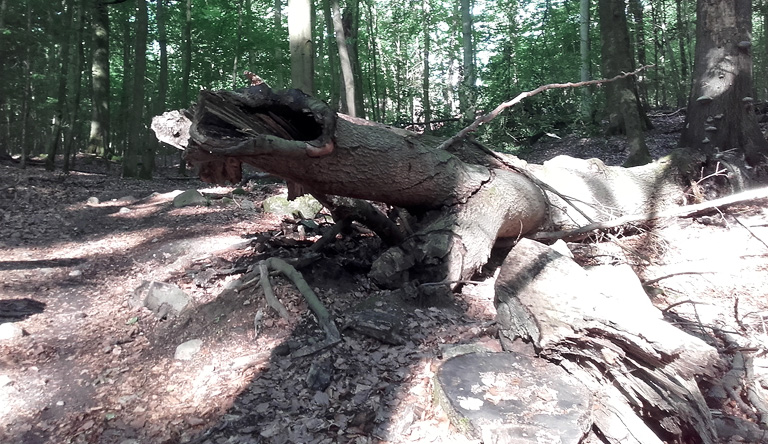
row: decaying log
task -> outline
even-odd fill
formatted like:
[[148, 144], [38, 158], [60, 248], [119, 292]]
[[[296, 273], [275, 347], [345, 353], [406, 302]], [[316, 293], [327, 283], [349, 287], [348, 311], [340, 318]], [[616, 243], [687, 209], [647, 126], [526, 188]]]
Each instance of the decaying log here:
[[584, 270], [569, 258], [540, 243], [523, 238], [513, 249], [502, 266], [496, 286], [496, 303], [503, 336], [510, 339], [521, 338], [532, 342], [540, 356], [556, 362], [583, 383], [595, 395], [594, 424], [611, 443], [701, 442], [714, 444], [718, 442], [711, 415], [697, 384], [701, 378], [713, 378], [720, 364], [716, 349], [674, 327], [663, 319], [661, 312], [651, 305], [637, 278], [628, 266]]

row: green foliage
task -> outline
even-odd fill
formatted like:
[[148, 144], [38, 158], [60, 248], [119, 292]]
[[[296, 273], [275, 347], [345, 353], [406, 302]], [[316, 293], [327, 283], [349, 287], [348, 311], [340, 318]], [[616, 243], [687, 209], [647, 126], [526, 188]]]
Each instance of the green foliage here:
[[[367, 115], [379, 121], [420, 131], [424, 130], [424, 102], [429, 99], [434, 123], [431, 128], [437, 136], [452, 136], [461, 126], [459, 118], [458, 87], [461, 81], [462, 37], [457, 0], [407, 0], [340, 0], [342, 12], [359, 8], [359, 28], [349, 43], [357, 48]], [[548, 83], [579, 80], [579, 0], [475, 0], [473, 13], [478, 112], [486, 112], [518, 94]], [[49, 133], [41, 129], [49, 127], [55, 107], [60, 45], [70, 44], [71, 63], [78, 53], [71, 28], [62, 22], [62, 2], [9, 1], [0, 32], [0, 73], [5, 81], [0, 86], [0, 145], [21, 147], [21, 128], [27, 125], [27, 147], [44, 147]], [[290, 78], [287, 25], [284, 13], [280, 26], [275, 26], [275, 0], [192, 0], [192, 63], [190, 87], [192, 99], [199, 88], [230, 89], [247, 85], [241, 71], [250, 69], [274, 86], [278, 77]], [[648, 62], [659, 65], [642, 78], [650, 107], [676, 106], [680, 96], [687, 97], [693, 59], [695, 2], [691, 0], [642, 1], [643, 23], [631, 23], [630, 30], [636, 55], [640, 28], [645, 34], [644, 48]], [[545, 133], [561, 134], [576, 129], [590, 130], [580, 120], [580, 90], [553, 90], [526, 100], [484, 127], [479, 136], [496, 148], [523, 150], [531, 139]], [[110, 4], [111, 146], [118, 161], [122, 152], [133, 80], [135, 1]], [[169, 79], [166, 108], [182, 108], [182, 59], [186, 1], [165, 0]], [[328, 53], [337, 43], [327, 32], [321, 1], [316, 3], [315, 43], [318, 96], [329, 101], [336, 94], [332, 80], [341, 74], [331, 69]], [[69, 103], [64, 113], [78, 112], [74, 129], [79, 143], [85, 144], [92, 111], [90, 103], [90, 51], [93, 40], [87, 23], [83, 37], [85, 61], [80, 67], [71, 64], [70, 75], [81, 72], [81, 108]], [[156, 0], [149, 2], [150, 40], [147, 50], [146, 127], [159, 102], [160, 45], [157, 28]], [[768, 76], [758, 74], [768, 69], [765, 47], [766, 5], [755, 3], [754, 47], [758, 98], [768, 89]], [[599, 41], [596, 4], [592, 1], [592, 77], [599, 78]], [[423, 97], [424, 41], [425, 25], [430, 43], [428, 97]], [[67, 7], [86, 6], [91, 16], [92, 1], [66, 0]], [[601, 109], [600, 90], [595, 88], [594, 107]], [[238, 20], [242, 21], [241, 36], [237, 34]], [[277, 50], [282, 51], [282, 62], [278, 61]], [[681, 5], [679, 21], [677, 3]]]

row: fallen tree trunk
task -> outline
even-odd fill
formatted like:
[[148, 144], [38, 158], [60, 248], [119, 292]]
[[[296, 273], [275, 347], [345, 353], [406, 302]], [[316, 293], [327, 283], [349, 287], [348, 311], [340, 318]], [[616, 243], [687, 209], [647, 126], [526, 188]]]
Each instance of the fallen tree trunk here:
[[381, 202], [405, 209], [418, 218], [418, 225], [406, 242], [387, 251], [374, 265], [371, 275], [380, 285], [392, 287], [415, 279], [423, 283], [467, 279], [487, 262], [495, 242], [501, 238], [517, 238], [537, 231], [569, 229], [620, 215], [654, 211], [674, 203], [680, 196], [679, 166], [691, 161], [682, 154], [655, 164], [628, 169], [604, 166], [597, 158], [586, 161], [562, 156], [541, 166], [528, 164], [512, 156], [495, 153], [468, 138], [446, 145], [443, 140], [331, 112], [326, 104], [295, 90], [275, 92], [263, 84], [237, 91], [203, 91], [193, 113], [170, 112], [153, 120], [153, 128], [160, 139], [185, 150], [185, 158], [197, 167], [203, 181], [239, 183], [243, 163], [298, 184], [315, 195], [336, 195]]
[[[598, 159], [581, 160], [562, 156], [542, 165], [529, 165], [515, 157], [496, 153], [467, 138], [453, 139], [447, 144], [438, 139], [334, 113], [324, 104], [297, 91], [273, 92], [263, 84], [235, 92], [203, 91], [193, 113], [167, 113], [152, 122], [158, 138], [186, 150], [186, 160], [198, 167], [201, 178], [213, 182], [239, 183], [243, 163], [296, 183], [325, 202], [334, 202], [333, 195], [381, 202], [401, 208], [415, 223], [400, 236], [388, 236], [390, 241], [405, 239], [383, 252], [374, 262], [369, 276], [381, 287], [395, 287], [409, 282], [450, 284], [468, 279], [488, 261], [492, 249], [500, 239], [516, 240], [543, 231], [566, 230], [631, 214], [657, 212], [680, 202], [685, 167], [696, 172], [702, 159], [683, 151], [653, 164], [632, 168], [606, 167]], [[694, 379], [713, 375], [716, 360], [712, 349], [663, 321], [646, 301], [640, 319], [632, 311], [622, 312], [625, 303], [605, 292], [527, 295], [518, 283], [514, 249], [503, 266], [496, 298], [505, 333], [531, 340], [542, 354], [578, 377], [599, 400], [594, 423], [609, 442], [661, 442], [666, 439], [716, 443], [711, 419]], [[536, 251], [545, 263], [559, 260]], [[547, 278], [535, 272], [530, 279]], [[535, 268], [542, 264], [535, 261], [527, 264]], [[422, 290], [441, 286], [421, 285]]]

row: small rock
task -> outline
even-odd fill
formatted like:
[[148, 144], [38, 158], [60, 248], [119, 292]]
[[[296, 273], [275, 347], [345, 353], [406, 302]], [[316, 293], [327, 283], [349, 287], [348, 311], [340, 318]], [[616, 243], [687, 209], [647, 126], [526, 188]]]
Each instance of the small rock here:
[[118, 212], [119, 214], [123, 214], [131, 212], [131, 209], [130, 209], [126, 207], [121, 207]]
[[81, 277], [83, 273], [82, 270], [77, 270], [77, 269], [68, 273], [68, 276], [71, 277], [75, 278], [77, 277]]
[[173, 203], [174, 207], [178, 208], [188, 206], [209, 206], [209, 200], [201, 193], [195, 189], [185, 191], [178, 195], [174, 198]]
[[134, 196], [130, 195], [126, 196], [124, 196], [117, 199], [118, 202], [133, 202], [137, 200]]
[[8, 340], [16, 338], [23, 336], [24, 332], [22, 328], [18, 325], [14, 323], [4, 323], [0, 325], [0, 340]]
[[89, 205], [98, 205], [100, 202], [98, 198], [96, 197], [89, 197], [86, 203]]
[[202, 346], [202, 340], [198, 339], [194, 339], [185, 342], [177, 346], [175, 353], [174, 358], [178, 360], [189, 360], [193, 358], [200, 350]]
[[176, 285], [157, 281], [144, 281], [139, 287], [134, 290], [130, 303], [135, 308], [143, 306], [148, 308], [161, 318], [168, 316], [172, 317], [177, 316], [191, 304], [191, 298], [187, 294]]
[[254, 202], [250, 200], [242, 200], [240, 204], [243, 209], [252, 210], [256, 209], [255, 208]]

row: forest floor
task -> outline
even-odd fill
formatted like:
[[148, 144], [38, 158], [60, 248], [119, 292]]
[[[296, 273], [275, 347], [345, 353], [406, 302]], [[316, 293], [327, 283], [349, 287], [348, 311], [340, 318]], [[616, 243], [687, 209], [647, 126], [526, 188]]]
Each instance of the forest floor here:
[[[110, 170], [81, 158], [72, 174], [50, 173], [36, 165], [22, 171], [13, 163], [0, 164], [0, 322], [20, 328], [24, 334], [0, 340], [0, 443], [159, 443], [474, 442], [452, 429], [444, 412], [432, 404], [432, 380], [446, 345], [480, 342], [496, 350], [492, 271], [483, 283], [467, 285], [450, 299], [427, 305], [404, 292], [375, 290], [364, 274], [381, 245], [362, 227], [341, 237], [322, 251], [322, 258], [300, 270], [341, 326], [363, 306], [395, 311], [403, 322], [403, 344], [389, 345], [347, 329], [329, 357], [290, 358], [288, 352], [323, 337], [299, 292], [281, 276], [273, 279], [276, 294], [287, 308], [291, 319], [283, 320], [267, 306], [260, 286], [237, 292], [223, 291], [248, 268], [269, 257], [298, 258], [329, 226], [322, 222], [314, 229], [262, 212], [260, 204], [266, 197], [286, 193], [283, 184], [251, 184], [229, 204], [176, 208], [171, 203], [178, 190], [197, 189], [228, 193], [232, 188], [214, 188], [191, 179], [121, 180], [115, 166]], [[647, 286], [653, 304], [671, 314], [682, 327], [721, 346], [712, 331], [732, 331], [751, 349], [757, 376], [768, 374], [768, 208], [746, 203], [705, 217], [663, 219], [623, 237], [644, 259], [600, 240], [568, 245], [582, 264], [630, 263], [642, 281], [673, 275]], [[564, 136], [535, 144], [525, 158], [538, 163], [559, 154], [602, 158], [608, 164], [619, 164], [625, 154], [622, 138]], [[193, 298], [195, 308], [179, 318], [158, 319], [149, 310], [129, 304], [134, 291], [145, 281], [173, 282]], [[674, 149], [682, 123], [681, 116], [659, 116], [647, 139], [655, 157]], [[320, 359], [332, 359], [333, 374], [325, 391], [310, 390], [306, 382], [309, 368]], [[191, 339], [202, 339], [202, 349], [189, 360], [173, 359], [176, 346]], [[725, 400], [713, 409], [752, 420], [756, 412], [743, 411], [744, 400]], [[264, 314], [257, 334], [253, 318], [260, 310]], [[11, 309], [20, 315], [9, 323]]]

